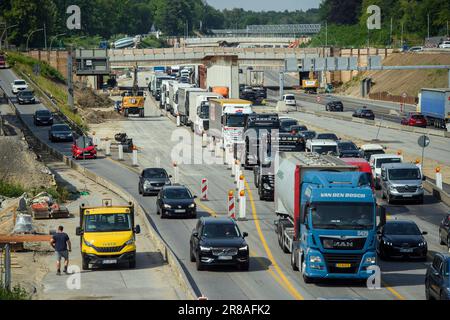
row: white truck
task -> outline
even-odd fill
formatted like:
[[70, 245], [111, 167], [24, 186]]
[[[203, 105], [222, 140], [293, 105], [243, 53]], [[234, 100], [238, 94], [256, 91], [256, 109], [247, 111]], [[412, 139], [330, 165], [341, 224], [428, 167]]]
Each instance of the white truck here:
[[337, 142], [336, 142], [332, 140], [313, 139], [311, 140], [307, 140], [306, 145], [306, 151], [320, 154], [324, 155], [328, 154], [332, 154], [337, 155], [338, 152], [337, 147]]
[[[191, 128], [196, 134], [201, 135], [208, 130], [209, 126], [209, 111], [210, 105], [209, 101], [213, 99], [223, 99], [222, 95], [210, 92], [201, 93], [199, 92], [191, 92], [189, 99], [189, 123], [191, 124]], [[195, 103], [190, 103], [195, 100]]]
[[178, 112], [178, 92], [180, 88], [190, 88], [194, 86], [191, 84], [180, 83], [176, 81], [169, 83], [169, 99], [168, 110], [173, 116], [177, 116]]
[[209, 118], [209, 124], [208, 137], [212, 137], [215, 142], [220, 142], [223, 148], [230, 148], [235, 143], [243, 143], [243, 135], [246, 116], [253, 113], [252, 106], [252, 102], [246, 100], [236, 99], [210, 99]]
[[25, 80], [19, 79], [18, 80], [14, 80], [14, 81], [15, 82], [11, 83], [12, 91], [13, 94], [17, 94], [21, 91], [27, 90], [28, 89], [28, 85]]
[[168, 103], [169, 87], [169, 83], [172, 81], [176, 81], [174, 80], [163, 80], [161, 84], [161, 98], [159, 102], [161, 110], [162, 109], [166, 109], [167, 111], [166, 107]]
[[182, 125], [189, 126], [190, 105], [195, 103], [195, 99], [194, 94], [204, 94], [208, 90], [200, 88], [188, 87], [186, 88], [180, 88], [178, 91], [178, 113], [180, 117], [180, 121]]

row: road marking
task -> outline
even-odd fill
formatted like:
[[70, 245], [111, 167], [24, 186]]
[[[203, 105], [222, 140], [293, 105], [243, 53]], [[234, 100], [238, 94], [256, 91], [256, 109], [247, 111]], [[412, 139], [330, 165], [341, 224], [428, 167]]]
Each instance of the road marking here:
[[294, 287], [287, 278], [275, 260], [263, 234], [259, 222], [258, 218], [255, 204], [253, 196], [247, 181], [244, 179], [245, 186], [248, 192], [251, 205], [252, 209], [252, 213], [257, 231], [259, 236], [267, 255], [273, 266], [283, 281], [286, 285], [289, 291], [294, 298], [298, 300], [304, 300], [304, 298]]
[[404, 297], [394, 289], [388, 285], [385, 281], [382, 281], [383, 286], [389, 291], [396, 297], [400, 300], [406, 300], [406, 298]]

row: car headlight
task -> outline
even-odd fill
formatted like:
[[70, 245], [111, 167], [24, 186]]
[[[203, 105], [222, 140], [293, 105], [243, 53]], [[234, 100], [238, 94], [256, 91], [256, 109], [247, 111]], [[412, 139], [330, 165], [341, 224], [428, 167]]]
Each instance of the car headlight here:
[[248, 245], [246, 245], [240, 248], [239, 247], [239, 251], [248, 251]]
[[391, 242], [384, 240], [384, 244], [390, 246], [394, 245], [391, 243], [393, 242]]
[[83, 238], [83, 242], [86, 246], [90, 247], [94, 247], [93, 246], [92, 244], [88, 242]]
[[418, 191], [422, 191], [423, 190], [423, 186], [418, 186], [417, 189]]
[[200, 250], [203, 252], [207, 252], [211, 251], [211, 248], [210, 247], [206, 247], [200, 246]]
[[365, 261], [367, 264], [375, 264], [376, 262], [376, 257], [374, 256], [372, 257], [367, 257]]
[[271, 189], [269, 184], [265, 183], [263, 185], [264, 189], [268, 190]]
[[135, 239], [133, 238], [131, 239], [129, 239], [126, 243], [125, 241], [125, 245], [133, 245], [135, 243]]
[[310, 263], [321, 263], [322, 261], [321, 257], [319, 256], [310, 256]]
[[195, 208], [196, 204], [195, 206], [195, 203], [193, 203], [189, 205], [189, 208]]
[[389, 189], [391, 191], [397, 191], [396, 187], [390, 186]]
[[425, 241], [421, 242], [417, 245], [420, 247], [426, 246], [427, 244], [427, 242]]
[[171, 181], [166, 181], [165, 184], [167, 185], [171, 185]]
[[151, 186], [151, 183], [150, 182], [146, 180], [143, 185], [144, 185], [145, 188], [147, 188]]
[[171, 209], [172, 208], [171, 205], [165, 204], [164, 203], [164, 208], [167, 209]]

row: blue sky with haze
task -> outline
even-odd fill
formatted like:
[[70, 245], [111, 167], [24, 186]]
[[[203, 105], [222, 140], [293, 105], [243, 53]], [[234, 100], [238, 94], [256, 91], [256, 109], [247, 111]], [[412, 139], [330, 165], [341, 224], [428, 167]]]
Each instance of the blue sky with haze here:
[[306, 10], [310, 8], [318, 8], [321, 0], [206, 0], [210, 5], [218, 9], [223, 9], [242, 8], [246, 10], [261, 11], [267, 11], [272, 10], [279, 11], [290, 10], [288, 11], [302, 10]]

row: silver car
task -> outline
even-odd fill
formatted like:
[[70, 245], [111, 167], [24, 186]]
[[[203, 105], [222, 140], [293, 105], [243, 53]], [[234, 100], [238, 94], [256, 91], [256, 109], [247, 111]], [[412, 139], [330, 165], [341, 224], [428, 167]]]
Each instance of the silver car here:
[[383, 164], [381, 168], [381, 177], [382, 197], [387, 200], [389, 204], [396, 200], [403, 200], [414, 201], [420, 204], [422, 204], [424, 200], [424, 191], [422, 183], [424, 180], [420, 169], [414, 164], [402, 163], [392, 163], [390, 164]]

